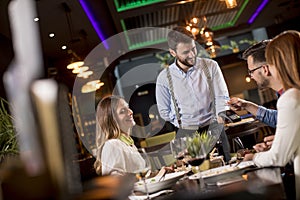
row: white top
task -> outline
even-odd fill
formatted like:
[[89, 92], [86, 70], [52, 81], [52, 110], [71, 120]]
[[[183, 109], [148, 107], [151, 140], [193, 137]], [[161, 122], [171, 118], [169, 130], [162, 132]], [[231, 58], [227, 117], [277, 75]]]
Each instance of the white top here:
[[[178, 105], [182, 126], [187, 127], [195, 126], [195, 127], [207, 125], [210, 120], [214, 115], [211, 108], [212, 102], [208, 80], [203, 69], [204, 67], [203, 62], [205, 61], [212, 80], [212, 84], [214, 88], [214, 94], [216, 105], [216, 116], [220, 111], [230, 110], [226, 103], [229, 99], [229, 95], [226, 83], [220, 68], [216, 61], [211, 59], [201, 58], [198, 57], [194, 66], [188, 69], [186, 73], [181, 70], [176, 64], [175, 62], [169, 66], [171, 76], [174, 89], [174, 93], [177, 105]], [[178, 127], [179, 127], [171, 95], [166, 68], [159, 75], [156, 82], [156, 97], [158, 109], [161, 116], [165, 121], [169, 121]]]
[[294, 166], [296, 186], [297, 199], [300, 199], [300, 121], [299, 123], [300, 115], [300, 90], [292, 88], [286, 91], [279, 99], [277, 103], [278, 114], [278, 118], [276, 131], [274, 140], [271, 149], [268, 151], [255, 154], [253, 160], [256, 165], [260, 167], [269, 166], [284, 166], [291, 160], [293, 160]]
[[111, 139], [107, 141], [106, 141], [103, 147], [101, 155], [102, 169], [102, 175], [107, 175], [116, 174], [123, 175], [126, 173], [136, 173], [137, 170], [144, 168], [145, 164], [144, 160], [139, 153], [134, 145], [132, 146], [126, 144], [120, 140], [118, 139]]

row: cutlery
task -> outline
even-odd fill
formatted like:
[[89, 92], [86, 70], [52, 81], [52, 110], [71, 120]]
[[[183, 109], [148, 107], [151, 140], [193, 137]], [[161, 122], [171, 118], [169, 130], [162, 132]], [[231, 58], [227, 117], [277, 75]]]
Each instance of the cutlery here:
[[[162, 190], [160, 191], [159, 191], [155, 193], [153, 193], [149, 195], [150, 199], [157, 197], [161, 195], [170, 193], [174, 191], [175, 190]], [[147, 196], [145, 195], [137, 195], [133, 193], [133, 194], [129, 196], [129, 199], [132, 200], [143, 200], [147, 199]]]
[[235, 163], [234, 167], [237, 167], [242, 161], [243, 160], [238, 160], [236, 164]]
[[160, 177], [158, 181], [160, 182], [162, 179], [163, 181], [167, 173], [167, 171], [165, 171], [165, 173]]
[[240, 147], [240, 148], [245, 149], [243, 143], [239, 137], [235, 137], [234, 140]]
[[167, 170], [164, 168], [162, 168], [159, 172], [155, 177], [156, 177], [156, 180], [158, 180], [159, 183], [163, 178], [164, 180], [165, 175], [167, 174]]

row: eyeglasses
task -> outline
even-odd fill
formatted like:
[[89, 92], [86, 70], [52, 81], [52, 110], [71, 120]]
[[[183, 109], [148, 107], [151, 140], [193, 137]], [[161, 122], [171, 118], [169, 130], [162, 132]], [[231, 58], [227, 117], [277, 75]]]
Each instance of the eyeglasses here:
[[263, 67], [265, 65], [262, 65], [258, 67], [251, 70], [248, 69], [248, 73], [250, 76], [254, 73], [253, 72]]

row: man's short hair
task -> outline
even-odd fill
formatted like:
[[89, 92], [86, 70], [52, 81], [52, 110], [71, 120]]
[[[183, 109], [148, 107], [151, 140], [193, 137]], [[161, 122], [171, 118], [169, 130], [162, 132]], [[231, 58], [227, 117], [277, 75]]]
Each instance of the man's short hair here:
[[265, 52], [267, 44], [272, 40], [263, 40], [251, 46], [247, 49], [244, 52], [242, 56], [243, 59], [246, 60], [247, 60], [248, 57], [251, 56], [253, 57], [253, 62], [256, 63], [261, 63], [266, 62]]
[[176, 51], [176, 48], [179, 43], [190, 43], [194, 38], [193, 34], [184, 27], [180, 26], [173, 28], [168, 34], [168, 44], [169, 48]]

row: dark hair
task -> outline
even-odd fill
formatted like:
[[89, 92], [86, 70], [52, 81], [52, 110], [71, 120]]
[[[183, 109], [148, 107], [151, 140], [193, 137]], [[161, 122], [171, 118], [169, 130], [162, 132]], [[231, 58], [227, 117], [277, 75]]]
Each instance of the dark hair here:
[[243, 59], [246, 60], [247, 60], [248, 57], [251, 56], [253, 57], [253, 62], [255, 63], [259, 63], [266, 62], [265, 52], [266, 48], [266, 47], [271, 40], [263, 40], [251, 46], [247, 49], [244, 52], [242, 56]]
[[169, 48], [175, 51], [176, 51], [176, 46], [177, 48], [178, 43], [190, 43], [194, 38], [193, 34], [184, 27], [178, 26], [180, 27], [176, 27], [168, 33], [168, 44]]

